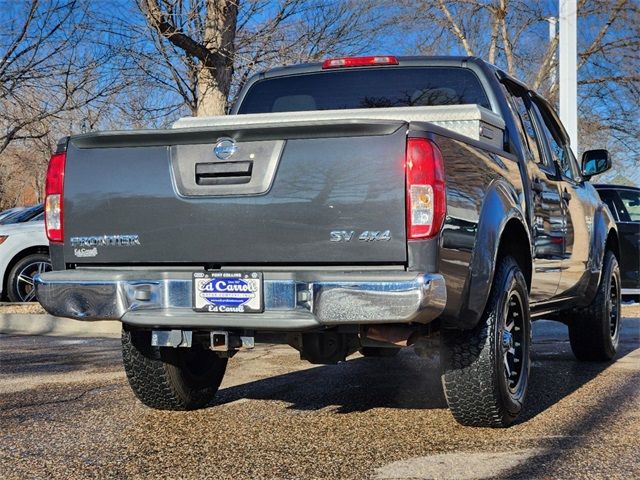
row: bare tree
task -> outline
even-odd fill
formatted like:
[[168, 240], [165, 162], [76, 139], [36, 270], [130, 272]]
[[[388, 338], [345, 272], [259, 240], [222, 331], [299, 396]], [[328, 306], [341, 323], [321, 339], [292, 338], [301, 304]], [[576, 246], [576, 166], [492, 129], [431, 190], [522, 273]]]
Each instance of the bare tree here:
[[254, 0], [241, 12], [236, 41], [236, 78], [233, 86], [236, 93], [243, 87], [247, 79], [257, 71], [284, 65], [317, 61], [328, 56], [337, 55], [355, 55], [369, 50], [376, 39], [382, 37], [391, 24], [391, 20], [382, 14], [379, 3], [363, 0], [329, 0], [325, 1], [289, 0], [274, 3], [267, 0]]
[[286, 64], [316, 60], [329, 54], [360, 52], [369, 47], [372, 39], [384, 24], [374, 13], [378, 6], [376, 2], [352, 0], [250, 0], [242, 1], [168, 0], [164, 1], [140, 0], [139, 5], [151, 29], [139, 23], [130, 12], [120, 12], [118, 32], [132, 37], [130, 54], [146, 77], [174, 93], [188, 109], [190, 115], [212, 115], [225, 113], [248, 78], [258, 70]]
[[[209, 0], [186, 2], [181, 0], [160, 2], [156, 0], [141, 0], [140, 5], [151, 27], [192, 59], [196, 59], [197, 101], [196, 113], [200, 116], [225, 114], [227, 98], [229, 93], [233, 71], [234, 45], [239, 0]], [[191, 32], [183, 27], [191, 26]], [[161, 45], [161, 53], [167, 53]]]
[[100, 101], [118, 89], [119, 85], [115, 78], [107, 76], [104, 69], [109, 52], [95, 47], [91, 41], [91, 31], [86, 24], [87, 6], [73, 0], [32, 0], [28, 2], [5, 3], [2, 7], [14, 10], [2, 16], [0, 43], [2, 52], [0, 59], [0, 155], [12, 142], [40, 138], [47, 134], [47, 121], [65, 112], [76, 110]]
[[88, 121], [98, 123], [125, 83], [114, 72], [119, 65], [113, 62], [113, 50], [97, 43], [97, 33], [91, 28], [92, 4], [69, 0], [31, 0], [3, 3], [3, 13], [0, 20], [0, 206], [12, 206], [17, 203], [41, 200], [42, 183], [48, 160], [58, 138], [81, 129], [81, 125]]
[[[484, 58], [523, 80], [553, 102], [558, 102], [558, 83], [551, 74], [557, 71], [557, 59], [558, 37], [549, 40], [547, 18], [557, 14], [552, 5], [542, 2], [531, 2], [524, 0], [439, 0], [432, 2], [417, 0], [401, 0], [396, 23], [402, 23], [406, 29], [418, 38], [416, 51], [426, 53], [474, 55]], [[632, 0], [578, 0], [579, 39], [578, 83], [581, 147], [590, 148], [604, 144], [619, 153], [618, 161], [622, 169], [637, 161], [640, 142], [637, 113], [640, 108], [640, 21], [640, 5]]]

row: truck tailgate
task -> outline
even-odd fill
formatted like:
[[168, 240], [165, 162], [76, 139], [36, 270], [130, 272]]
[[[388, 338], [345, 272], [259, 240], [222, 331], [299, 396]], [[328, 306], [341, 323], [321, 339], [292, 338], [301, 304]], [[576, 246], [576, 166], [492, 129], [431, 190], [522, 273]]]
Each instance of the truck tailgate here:
[[[407, 123], [400, 121], [345, 120], [341, 122], [245, 127], [181, 129], [147, 132], [119, 132], [81, 135], [71, 139], [67, 151], [64, 198], [64, 255], [66, 263], [89, 264], [182, 264], [241, 265], [293, 264], [314, 265], [402, 264], [406, 261], [404, 162]], [[224, 138], [235, 138], [237, 150], [225, 160], [217, 157], [213, 148]], [[119, 241], [120, 236], [138, 235], [137, 241]], [[332, 236], [331, 232], [344, 231], [346, 235]]]

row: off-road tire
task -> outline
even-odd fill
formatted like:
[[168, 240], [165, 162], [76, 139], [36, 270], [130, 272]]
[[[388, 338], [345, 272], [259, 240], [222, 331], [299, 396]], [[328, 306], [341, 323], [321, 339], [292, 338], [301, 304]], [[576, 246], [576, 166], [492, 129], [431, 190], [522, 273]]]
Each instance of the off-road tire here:
[[391, 358], [397, 356], [401, 348], [373, 347], [361, 347], [359, 351], [364, 357], [371, 358]]
[[[615, 356], [619, 342], [619, 336], [621, 324], [621, 281], [619, 267], [616, 257], [611, 251], [606, 251], [604, 257], [601, 281], [594, 299], [589, 306], [578, 310], [572, 314], [568, 323], [571, 348], [577, 359], [583, 361], [609, 361]], [[615, 320], [611, 317], [615, 315]]]
[[[486, 427], [506, 427], [513, 423], [522, 410], [528, 382], [530, 362], [531, 327], [530, 322], [527, 285], [520, 267], [513, 257], [505, 256], [498, 264], [490, 294], [485, 310], [477, 326], [470, 330], [443, 330], [441, 348], [442, 382], [447, 402], [455, 419], [462, 425]], [[518, 362], [512, 364], [515, 368], [506, 372], [507, 354], [512, 348], [514, 352], [509, 358], [512, 363], [517, 356]], [[512, 377], [514, 371], [518, 377]]]
[[151, 332], [124, 327], [122, 331], [122, 345], [123, 361], [128, 381], [136, 397], [144, 404], [154, 409], [167, 410], [192, 410], [202, 408], [212, 401], [219, 387], [226, 369], [227, 359], [218, 357], [214, 352], [196, 344], [189, 348], [155, 347], [151, 346]]

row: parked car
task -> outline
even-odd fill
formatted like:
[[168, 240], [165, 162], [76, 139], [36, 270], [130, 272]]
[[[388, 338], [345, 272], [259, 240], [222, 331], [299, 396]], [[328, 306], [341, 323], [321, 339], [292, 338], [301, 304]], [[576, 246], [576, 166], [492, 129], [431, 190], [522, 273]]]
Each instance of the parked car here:
[[2, 221], [2, 220], [14, 214], [19, 211], [23, 210], [26, 207], [13, 207], [15, 208], [10, 208], [2, 211], [1, 213], [0, 211], [0, 225]]
[[38, 204], [28, 207], [23, 207], [18, 209], [0, 220], [0, 225], [7, 225], [40, 220], [44, 220], [44, 208], [43, 204]]
[[282, 331], [304, 359], [314, 363], [337, 363], [359, 349], [366, 356], [390, 356], [401, 346], [440, 339], [444, 389], [451, 412], [463, 425], [510, 426], [523, 408], [530, 372], [531, 318], [553, 318], [568, 324], [572, 349], [579, 360], [609, 360], [616, 354], [620, 328], [619, 242], [615, 222], [588, 179], [610, 168], [610, 155], [604, 150], [585, 151], [580, 168], [570, 148], [568, 137], [551, 105], [515, 78], [475, 57], [380, 57], [334, 58], [322, 63], [282, 68], [259, 74], [248, 81], [229, 117], [181, 119], [169, 130], [89, 133], [62, 139], [49, 164], [46, 183], [46, 220], [54, 270], [36, 277], [37, 298], [50, 314], [89, 321], [109, 318], [123, 322], [122, 348], [125, 370], [133, 391], [144, 404], [159, 409], [189, 410], [206, 406], [217, 392], [229, 359], [241, 348], [251, 348], [261, 332]]
[[0, 297], [16, 302], [36, 301], [33, 280], [34, 275], [51, 270], [51, 262], [49, 256], [49, 246], [45, 231], [44, 220], [36, 220], [8, 225], [0, 225], [0, 277], [2, 281], [0, 285]]
[[607, 204], [617, 224], [620, 244], [620, 266], [622, 282], [622, 295], [640, 299], [640, 188], [618, 185], [597, 184], [595, 187], [603, 201]]

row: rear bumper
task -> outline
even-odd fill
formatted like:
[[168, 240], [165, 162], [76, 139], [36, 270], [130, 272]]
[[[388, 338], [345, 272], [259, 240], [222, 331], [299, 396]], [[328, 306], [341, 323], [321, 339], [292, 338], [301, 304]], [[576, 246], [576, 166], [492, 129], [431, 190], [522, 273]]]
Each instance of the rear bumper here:
[[446, 304], [445, 281], [441, 275], [386, 271], [355, 273], [325, 272], [264, 272], [264, 312], [259, 314], [197, 313], [192, 310], [192, 287], [191, 272], [181, 271], [127, 270], [87, 270], [51, 271], [36, 277], [37, 297], [44, 308], [52, 315], [83, 320], [118, 320], [128, 324], [147, 327], [238, 328], [271, 331], [301, 331], [327, 326], [355, 324], [407, 323], [411, 322], [428, 323], [440, 315]]

